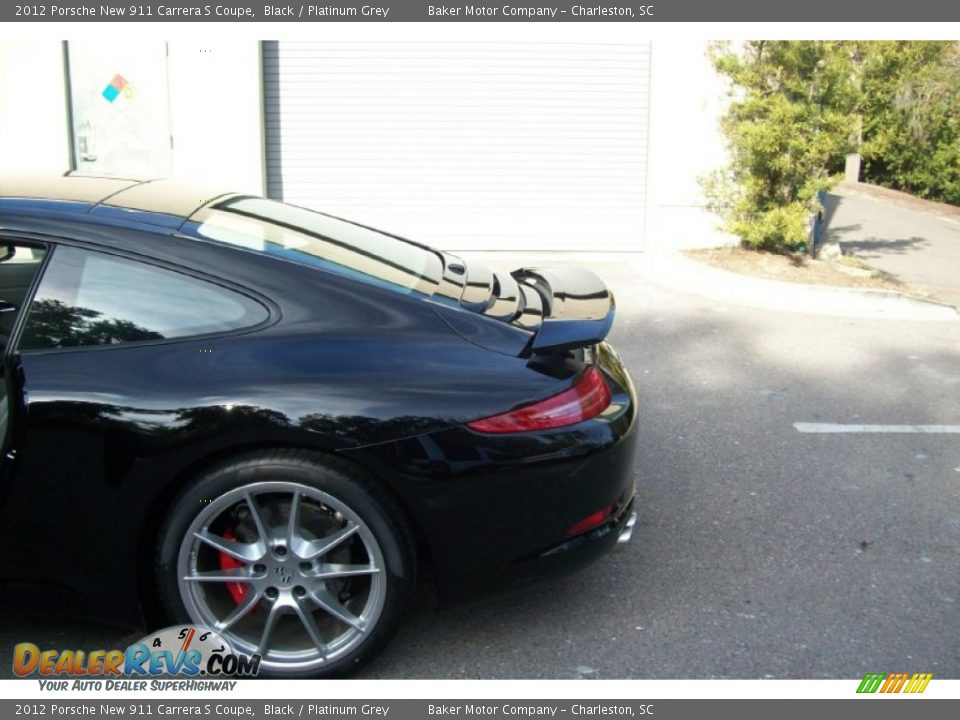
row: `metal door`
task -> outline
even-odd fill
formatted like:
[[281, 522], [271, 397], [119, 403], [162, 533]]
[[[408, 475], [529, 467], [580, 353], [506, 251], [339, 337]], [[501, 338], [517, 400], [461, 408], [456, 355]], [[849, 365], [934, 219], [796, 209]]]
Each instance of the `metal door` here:
[[151, 178], [168, 177], [171, 171], [172, 156], [167, 69], [167, 43], [158, 41], [117, 42], [113, 41], [70, 41], [68, 45], [69, 79], [73, 135], [74, 167], [82, 174]]

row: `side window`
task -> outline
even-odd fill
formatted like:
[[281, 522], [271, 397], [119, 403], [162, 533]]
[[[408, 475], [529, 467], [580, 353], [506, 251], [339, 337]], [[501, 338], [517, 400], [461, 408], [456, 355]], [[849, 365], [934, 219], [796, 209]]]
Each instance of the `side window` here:
[[256, 325], [268, 318], [267, 310], [259, 303], [243, 295], [214, 284], [139, 262], [67, 246], [60, 246], [55, 251], [45, 271], [29, 312], [20, 343], [21, 349], [41, 349], [115, 344], [148, 340], [173, 338], [234, 330]]
[[19, 310], [23, 305], [35, 275], [43, 258], [44, 252], [42, 248], [10, 243], [12, 244], [0, 244], [0, 350], [6, 346]]

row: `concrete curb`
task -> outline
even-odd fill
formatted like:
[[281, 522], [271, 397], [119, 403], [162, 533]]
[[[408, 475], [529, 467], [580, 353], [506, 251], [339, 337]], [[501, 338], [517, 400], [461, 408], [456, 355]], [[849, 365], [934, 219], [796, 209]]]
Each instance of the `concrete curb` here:
[[942, 303], [909, 296], [894, 291], [823, 286], [792, 283], [753, 277], [720, 269], [694, 261], [678, 252], [666, 251], [650, 254], [647, 262], [637, 264], [638, 270], [649, 280], [665, 287], [728, 302], [770, 310], [842, 317], [860, 317], [882, 319], [933, 321], [955, 321], [960, 319], [956, 308]]

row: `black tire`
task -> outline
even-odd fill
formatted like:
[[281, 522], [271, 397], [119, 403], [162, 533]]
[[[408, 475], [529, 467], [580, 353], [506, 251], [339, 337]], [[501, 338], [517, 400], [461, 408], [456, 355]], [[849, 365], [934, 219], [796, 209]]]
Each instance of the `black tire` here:
[[[409, 604], [415, 582], [415, 540], [402, 512], [388, 492], [355, 466], [339, 458], [311, 452], [287, 449], [243, 454], [213, 468], [189, 484], [173, 503], [159, 533], [156, 573], [161, 604], [171, 623], [191, 623], [213, 627], [214, 607], [230, 606], [222, 588], [230, 592], [237, 606], [249, 601], [252, 605], [228, 632], [220, 632], [231, 643], [256, 645], [256, 616], [261, 613], [266, 626], [276, 604], [278, 629], [282, 623], [289, 647], [269, 648], [261, 663], [261, 675], [284, 678], [305, 677], [339, 677], [353, 672], [380, 652], [393, 636]], [[294, 525], [307, 514], [311, 523], [333, 523], [332, 534], [310, 533], [304, 521], [299, 548], [311, 541], [315, 547], [356, 525], [359, 529], [332, 549], [312, 558], [315, 573], [344, 568], [361, 568], [356, 576], [319, 580], [305, 575], [305, 562], [276, 537], [294, 515]], [[222, 541], [213, 523], [230, 523], [233, 517], [248, 518], [254, 514], [276, 545], [265, 537], [263, 545], [255, 545], [263, 533], [245, 538], [244, 548], [267, 547], [263, 562], [243, 564], [225, 557], [225, 553], [195, 538], [199, 529]], [[309, 653], [310, 638], [301, 609], [308, 606], [314, 630], [320, 625], [344, 628], [340, 649], [326, 660], [297, 661], [296, 653]], [[201, 575], [200, 562], [215, 562], [211, 556], [257, 578], [238, 583], [184, 582], [183, 573]], [[370, 610], [371, 624], [360, 628], [362, 613], [347, 618], [358, 623], [354, 628], [322, 605], [313, 608], [314, 594], [343, 603], [331, 605], [339, 612], [355, 601]], [[365, 564], [318, 565], [335, 553], [368, 559]], [[291, 496], [283, 520], [283, 492]], [[373, 574], [359, 575], [363, 567], [379, 567]], [[253, 504], [235, 498], [252, 492]], [[300, 624], [304, 638], [296, 638], [296, 624]], [[271, 639], [279, 630], [265, 631]], [[262, 587], [275, 581], [284, 585]], [[304, 649], [296, 643], [308, 640]]]

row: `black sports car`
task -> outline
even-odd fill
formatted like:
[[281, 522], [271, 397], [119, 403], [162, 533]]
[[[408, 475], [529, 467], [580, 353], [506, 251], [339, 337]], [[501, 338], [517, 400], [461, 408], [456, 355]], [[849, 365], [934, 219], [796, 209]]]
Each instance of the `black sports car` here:
[[262, 655], [261, 669], [286, 677], [343, 674], [375, 654], [394, 633], [421, 567], [430, 566], [442, 603], [587, 562], [629, 536], [632, 524], [635, 391], [616, 353], [604, 342], [614, 317], [614, 299], [597, 276], [584, 268], [522, 269], [506, 274], [355, 223], [263, 198], [207, 191], [166, 181], [136, 182], [118, 178], [0, 178], [0, 343], [2, 347], [0, 535], [3, 601], [51, 612], [67, 610], [139, 627], [188, 622], [215, 629], [238, 651]]

